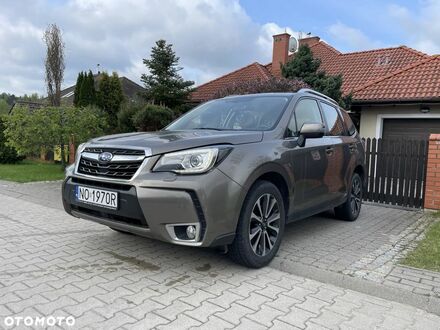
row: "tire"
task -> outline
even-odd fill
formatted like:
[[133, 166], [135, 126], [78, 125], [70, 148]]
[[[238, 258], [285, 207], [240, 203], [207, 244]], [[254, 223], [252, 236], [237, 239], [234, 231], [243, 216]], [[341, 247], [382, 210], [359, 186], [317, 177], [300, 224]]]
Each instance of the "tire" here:
[[135, 235], [129, 232], [123, 231], [112, 227], [108, 227], [111, 229], [117, 232], [129, 235]]
[[350, 189], [348, 193], [347, 200], [345, 203], [335, 208], [335, 214], [337, 218], [342, 220], [349, 221], [354, 221], [358, 218], [361, 208], [362, 204], [363, 186], [362, 179], [358, 173], [354, 173], [352, 177], [351, 182]]
[[244, 201], [237, 227], [235, 239], [229, 248], [229, 256], [236, 262], [250, 268], [260, 268], [268, 264], [274, 257], [279, 249], [284, 231], [285, 223], [285, 207], [281, 193], [275, 185], [267, 181], [257, 181], [250, 190]]

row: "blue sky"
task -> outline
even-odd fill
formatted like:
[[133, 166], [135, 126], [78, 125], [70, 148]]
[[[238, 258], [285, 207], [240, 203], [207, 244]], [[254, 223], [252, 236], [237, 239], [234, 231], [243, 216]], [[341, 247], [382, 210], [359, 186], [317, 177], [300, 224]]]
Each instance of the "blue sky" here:
[[348, 1], [342, 0], [240, 0], [241, 4], [249, 15], [257, 22], [261, 23], [273, 21], [282, 26], [289, 26], [296, 31], [311, 32], [325, 40], [341, 51], [350, 51], [363, 50], [346, 39], [335, 36], [332, 32], [331, 27], [337, 24], [348, 27], [360, 32], [370, 42], [366, 46], [367, 50], [371, 46], [385, 47], [411, 43], [414, 34], [424, 34], [415, 26], [411, 30], [411, 22], [396, 22], [396, 17], [400, 8], [403, 8], [413, 15], [415, 22], [430, 3], [439, 5], [440, 1], [400, 0], [396, 1], [376, 0], [361, 1], [357, 0]]
[[88, 70], [96, 71], [97, 63], [104, 70], [110, 72], [114, 71], [139, 83], [141, 74], [147, 71], [141, 60], [148, 56], [156, 40], [163, 38], [172, 44], [180, 60], [183, 76], [200, 84], [255, 61], [266, 63], [271, 60], [272, 46], [272, 35], [286, 30], [294, 34], [300, 31], [317, 35], [336, 48], [344, 52], [402, 45], [406, 45], [430, 54], [440, 53], [440, 0], [390, 0], [346, 1], [326, 0], [104, 0], [0, 0], [0, 63], [0, 91], [18, 94], [37, 92], [44, 95], [44, 45], [41, 36], [49, 23], [57, 23], [62, 30], [65, 43], [66, 70], [63, 86], [67, 87], [73, 84], [79, 71]]

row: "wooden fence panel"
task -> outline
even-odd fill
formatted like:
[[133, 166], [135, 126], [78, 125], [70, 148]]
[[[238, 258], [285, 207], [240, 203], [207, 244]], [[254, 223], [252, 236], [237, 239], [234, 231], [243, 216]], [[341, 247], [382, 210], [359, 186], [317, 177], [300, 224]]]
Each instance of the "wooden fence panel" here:
[[364, 200], [380, 203], [415, 208], [419, 208], [423, 207], [427, 154], [428, 150], [426, 141], [422, 140], [398, 140], [369, 138], [365, 140], [366, 164], [366, 192], [364, 195]]

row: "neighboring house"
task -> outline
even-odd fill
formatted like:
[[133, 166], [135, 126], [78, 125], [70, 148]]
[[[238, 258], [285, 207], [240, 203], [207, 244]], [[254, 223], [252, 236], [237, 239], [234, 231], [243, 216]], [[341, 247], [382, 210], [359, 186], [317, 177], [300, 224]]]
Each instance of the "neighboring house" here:
[[[440, 56], [431, 56], [405, 46], [394, 47], [347, 53], [340, 52], [323, 41], [318, 37], [310, 37], [298, 40], [300, 44], [307, 44], [311, 49], [315, 58], [321, 59], [321, 69], [332, 75], [343, 74], [343, 84], [342, 89], [344, 94], [353, 93], [353, 104], [351, 110], [351, 114], [357, 121], [360, 127], [360, 134], [364, 137], [374, 137], [415, 138], [426, 139], [430, 133], [440, 133]], [[192, 102], [202, 102], [213, 98], [218, 91], [235, 82], [257, 79], [266, 80], [274, 76], [281, 76], [280, 65], [286, 63], [293, 54], [288, 53], [290, 35], [285, 33], [274, 36], [272, 62], [265, 65], [256, 62], [201, 85], [192, 93]]]
[[14, 108], [20, 106], [24, 107], [28, 107], [31, 110], [39, 109], [45, 106], [45, 105], [42, 100], [41, 102], [28, 101], [16, 100], [12, 106], [9, 111], [9, 114], [11, 114]]
[[[121, 84], [123, 93], [125, 98], [129, 101], [133, 101], [139, 98], [139, 94], [144, 92], [145, 90], [144, 88], [131, 80], [125, 77], [119, 77]], [[61, 91], [61, 100], [62, 104], [69, 105], [73, 105], [75, 85], [73, 85]], [[97, 90], [98, 88], [99, 81], [102, 75], [99, 71], [98, 73], [94, 75], [95, 87]]]

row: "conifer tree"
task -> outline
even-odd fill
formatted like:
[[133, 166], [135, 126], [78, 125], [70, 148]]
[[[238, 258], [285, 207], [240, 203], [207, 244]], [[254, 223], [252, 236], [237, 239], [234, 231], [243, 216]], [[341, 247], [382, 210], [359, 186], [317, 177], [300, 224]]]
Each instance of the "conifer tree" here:
[[320, 60], [313, 57], [312, 51], [308, 45], [301, 45], [298, 50], [298, 51], [281, 69], [283, 77], [290, 79], [300, 79], [310, 86], [311, 88], [328, 96], [334, 99], [343, 107], [347, 109], [351, 106], [351, 101], [352, 97], [351, 94], [344, 96], [341, 89], [343, 80], [341, 75], [334, 75], [336, 76], [327, 75], [324, 70], [320, 70]]
[[182, 105], [187, 99], [192, 90], [191, 87], [195, 82], [185, 80], [180, 76], [179, 71], [183, 69], [178, 66], [179, 60], [172, 48], [172, 44], [167, 44], [165, 40], [158, 40], [152, 49], [150, 59], [144, 59], [143, 62], [149, 70], [149, 74], [142, 74], [141, 80], [145, 85], [146, 90], [145, 97], [149, 102], [159, 105], [163, 105], [172, 108]]

